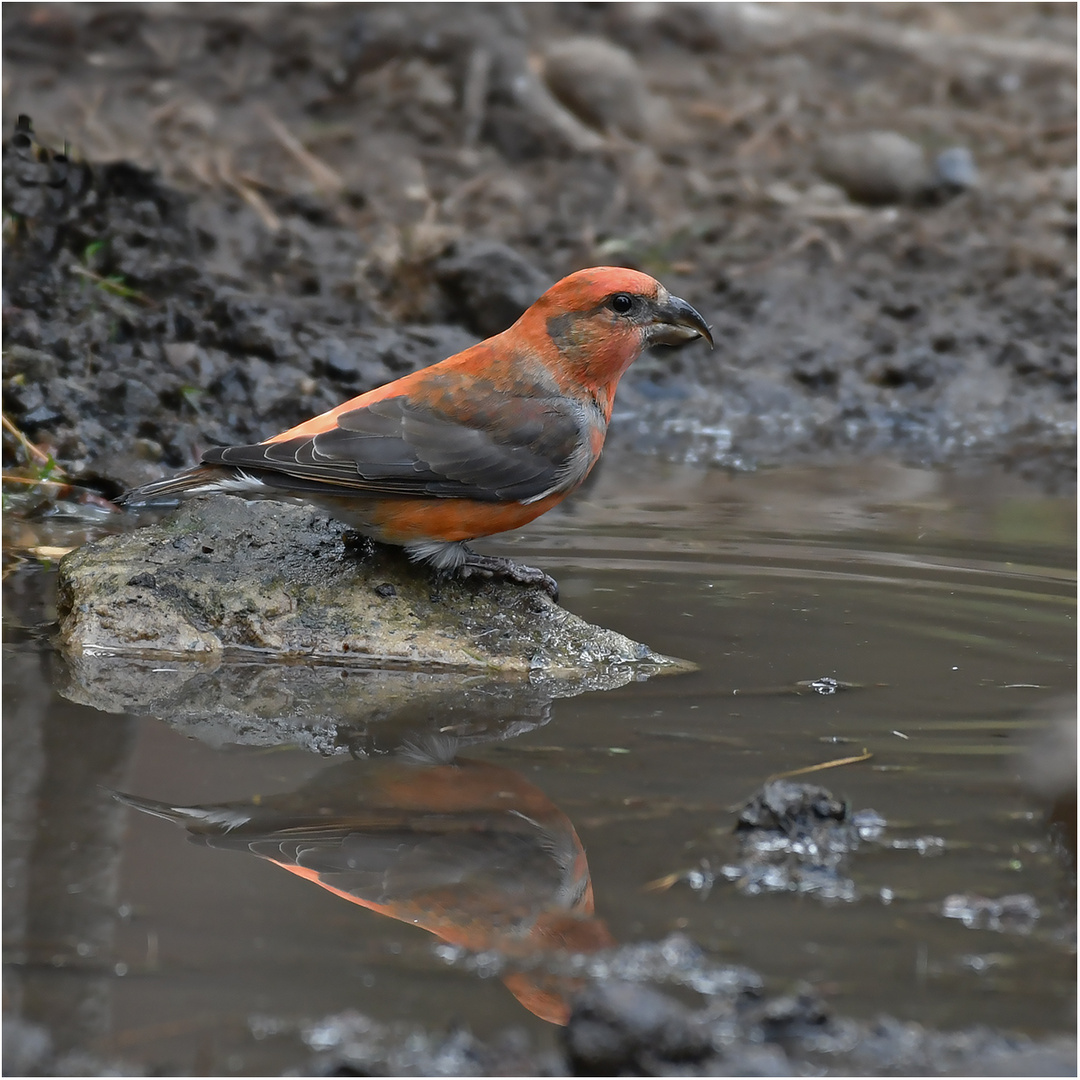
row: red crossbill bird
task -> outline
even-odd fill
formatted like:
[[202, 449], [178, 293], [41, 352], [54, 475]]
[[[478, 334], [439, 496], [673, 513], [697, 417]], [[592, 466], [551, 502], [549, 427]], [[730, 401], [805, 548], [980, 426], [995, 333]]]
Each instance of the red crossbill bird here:
[[514, 770], [453, 756], [448, 746], [425, 748], [404, 759], [347, 762], [324, 771], [295, 792], [224, 804], [183, 807], [116, 793], [118, 799], [135, 808], [184, 826], [193, 842], [215, 848], [250, 852], [369, 910], [427, 930], [444, 941], [474, 951], [496, 951], [511, 961], [529, 961], [528, 970], [508, 972], [503, 981], [527, 1009], [544, 1019], [565, 1024], [569, 1014], [568, 997], [579, 987], [576, 980], [544, 972], [534, 961], [544, 954], [593, 952], [616, 944], [605, 924], [594, 916], [593, 892], [585, 853], [572, 824], [545, 795]]
[[594, 267], [567, 276], [542, 295], [509, 329], [440, 362], [358, 396], [329, 411], [257, 444], [209, 448], [196, 468], [127, 493], [120, 502], [136, 505], [184, 494], [232, 492], [241, 496], [302, 499], [326, 509], [336, 518], [375, 541], [402, 546], [412, 559], [429, 562], [437, 571], [504, 576], [523, 584], [539, 584], [556, 597], [555, 582], [540, 570], [473, 552], [465, 542], [520, 527], [552, 508], [582, 484], [601, 455], [619, 379], [646, 347], [704, 338], [712, 344], [711, 330], [698, 311], [646, 274], [622, 268]]

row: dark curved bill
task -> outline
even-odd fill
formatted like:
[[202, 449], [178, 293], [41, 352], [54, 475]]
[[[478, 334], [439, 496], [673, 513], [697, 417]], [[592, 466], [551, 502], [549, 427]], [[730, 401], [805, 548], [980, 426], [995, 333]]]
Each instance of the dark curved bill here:
[[649, 335], [651, 343], [675, 344], [701, 337], [708, 341], [710, 348], [714, 346], [711, 329], [699, 312], [687, 302], [678, 297], [669, 295], [657, 304], [656, 310], [657, 322], [653, 324]]

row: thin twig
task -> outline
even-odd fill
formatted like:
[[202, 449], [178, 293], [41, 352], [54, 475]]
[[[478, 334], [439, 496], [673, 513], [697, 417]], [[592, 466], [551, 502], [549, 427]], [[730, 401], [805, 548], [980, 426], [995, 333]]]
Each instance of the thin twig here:
[[797, 26], [801, 22], [809, 33], [826, 35], [834, 39], [847, 39], [859, 45], [894, 49], [908, 54], [925, 63], [955, 68], [957, 56], [965, 53], [1004, 63], [1022, 63], [1042, 67], [1076, 71], [1077, 57], [1075, 45], [1048, 39], [1027, 40], [981, 34], [951, 34], [863, 19], [858, 16], [836, 15], [803, 11], [792, 22]]
[[30, 486], [47, 486], [61, 488], [71, 486], [65, 481], [60, 481], [21, 476], [16, 474], [6, 472], [0, 473], [0, 479], [5, 483], [11, 483], [24, 484]]
[[345, 181], [338, 172], [310, 152], [285, 126], [282, 122], [263, 106], [259, 105], [257, 111], [272, 133], [286, 150], [307, 170], [318, 187], [332, 194], [339, 194], [345, 188]]
[[725, 127], [731, 128], [766, 108], [770, 100], [765, 94], [757, 93], [738, 104], [728, 107], [712, 102], [703, 100], [691, 104], [688, 108], [690, 115], [703, 119], [715, 121]]
[[95, 506], [113, 513], [122, 513], [121, 509], [117, 504], [89, 489], [72, 483], [66, 479], [54, 480], [33, 478], [7, 472], [2, 472], [0, 478], [3, 483], [13, 483], [36, 487], [40, 486], [55, 489], [57, 497], [62, 498], [75, 495], [81, 504]]
[[217, 173], [223, 182], [243, 199], [259, 216], [269, 231], [276, 233], [281, 227], [281, 221], [260, 193], [234, 170], [228, 156], [228, 152], [223, 149], [217, 156], [215, 163]]
[[861, 755], [847, 757], [773, 774], [766, 778], [766, 783], [778, 779], [794, 777], [846, 765], [864, 762], [872, 758], [873, 754], [865, 749]]
[[803, 250], [813, 243], [821, 243], [834, 263], [840, 264], [843, 260], [843, 252], [837, 243], [820, 229], [813, 228], [803, 232], [790, 245], [778, 252], [766, 256], [755, 262], [741, 266], [732, 266], [728, 268], [728, 275], [735, 277], [750, 273], [757, 273]]

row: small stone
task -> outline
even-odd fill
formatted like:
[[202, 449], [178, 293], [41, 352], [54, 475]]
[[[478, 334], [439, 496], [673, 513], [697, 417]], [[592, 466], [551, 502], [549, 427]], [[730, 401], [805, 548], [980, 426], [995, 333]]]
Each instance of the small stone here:
[[940, 152], [935, 159], [935, 170], [939, 181], [945, 188], [958, 191], [974, 188], [978, 183], [978, 172], [971, 152], [966, 147], [950, 147]]
[[436, 280], [453, 307], [455, 319], [460, 319], [474, 334], [486, 337], [506, 330], [552, 283], [541, 271], [512, 248], [495, 242], [478, 241], [454, 246], [447, 255], [436, 261], [433, 267]]
[[26, 430], [52, 427], [64, 419], [63, 413], [46, 404], [42, 404], [24, 414], [20, 419], [22, 425]]
[[935, 186], [935, 179], [921, 146], [897, 132], [887, 131], [873, 131], [835, 136], [823, 139], [818, 148], [817, 167], [822, 176], [843, 188], [852, 199], [871, 205], [882, 205], [914, 202], [926, 196]]
[[603, 132], [616, 131], [635, 139], [644, 138], [649, 125], [650, 98], [641, 69], [632, 54], [602, 39], [581, 37], [555, 43], [544, 54], [543, 76], [548, 86], [558, 100], [586, 123]]

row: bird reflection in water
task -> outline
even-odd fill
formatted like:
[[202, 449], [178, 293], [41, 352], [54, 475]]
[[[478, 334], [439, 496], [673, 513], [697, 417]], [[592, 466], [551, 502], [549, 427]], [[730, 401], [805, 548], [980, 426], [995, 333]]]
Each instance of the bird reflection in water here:
[[577, 980], [543, 971], [543, 954], [594, 952], [616, 944], [604, 922], [594, 917], [594, 898], [585, 852], [570, 820], [539, 790], [513, 770], [456, 756], [453, 740], [439, 740], [388, 759], [349, 762], [326, 769], [296, 791], [239, 802], [186, 807], [120, 794], [116, 797], [132, 807], [186, 827], [190, 841], [219, 849], [248, 851], [367, 909], [426, 929], [447, 943], [473, 951], [494, 951], [531, 969], [506, 974], [502, 980], [528, 1010], [544, 1020], [565, 1025]]

